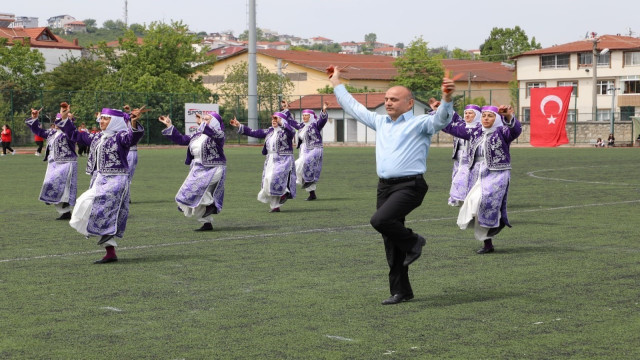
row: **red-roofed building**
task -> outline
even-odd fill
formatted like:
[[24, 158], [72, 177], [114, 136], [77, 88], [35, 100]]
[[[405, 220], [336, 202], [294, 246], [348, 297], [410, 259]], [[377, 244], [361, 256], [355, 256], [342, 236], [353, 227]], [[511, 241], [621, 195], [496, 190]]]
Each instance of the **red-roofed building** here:
[[[628, 120], [632, 116], [640, 116], [640, 38], [616, 35], [603, 35], [569, 43], [526, 52], [514, 57], [516, 61], [517, 77], [520, 90], [519, 105], [524, 120], [528, 120], [530, 109], [530, 89], [541, 87], [573, 86], [574, 92], [569, 107], [568, 122], [576, 121], [591, 121], [610, 122], [612, 114], [612, 102], [616, 120]], [[593, 42], [597, 40], [597, 79], [593, 79]], [[593, 114], [593, 100], [594, 88], [596, 92], [596, 115]]]
[[381, 55], [390, 56], [395, 58], [399, 57], [403, 55], [405, 51], [404, 49], [391, 46], [387, 46], [389, 47], [382, 47], [373, 49], [373, 54], [376, 55]]
[[[373, 91], [385, 92], [398, 73], [393, 63], [396, 59], [389, 56], [353, 54], [340, 54], [314, 51], [276, 50], [267, 49], [263, 50], [257, 49], [257, 61], [272, 72], [278, 73], [278, 59], [282, 67], [282, 73], [291, 79], [294, 85], [293, 94], [298, 96], [313, 94], [317, 94], [318, 90], [329, 85], [325, 69], [332, 64], [346, 69], [341, 74], [342, 82], [357, 88], [367, 88]], [[471, 89], [471, 98], [484, 97], [487, 103], [506, 104], [510, 103], [509, 81], [515, 80], [513, 68], [497, 63], [469, 60], [446, 59], [442, 61], [444, 68], [452, 72], [452, 76], [461, 76], [456, 83], [459, 93]], [[203, 76], [204, 85], [213, 91], [224, 81], [225, 70], [229, 67], [243, 61], [248, 62], [248, 51], [244, 49], [223, 58], [219, 58], [212, 69]]]
[[311, 45], [319, 44], [322, 45], [330, 45], [334, 42], [332, 40], [327, 38], [321, 37], [314, 37], [310, 39], [311, 43]]
[[47, 27], [29, 28], [12, 28], [0, 27], [0, 38], [7, 39], [7, 46], [11, 46], [18, 41], [29, 41], [31, 48], [36, 49], [42, 53], [45, 59], [46, 71], [49, 71], [56, 67], [68, 57], [80, 58], [82, 54], [82, 47], [75, 42], [73, 43], [59, 37], [52, 33]]
[[82, 21], [73, 21], [66, 23], [62, 26], [66, 34], [75, 33], [86, 33], [86, 24]]

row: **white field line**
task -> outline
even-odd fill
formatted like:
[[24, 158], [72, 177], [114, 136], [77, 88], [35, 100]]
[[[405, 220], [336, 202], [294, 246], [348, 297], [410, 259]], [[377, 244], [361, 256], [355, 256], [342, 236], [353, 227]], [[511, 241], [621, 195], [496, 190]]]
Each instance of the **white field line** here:
[[606, 182], [590, 181], [578, 180], [574, 180], [559, 178], [547, 177], [536, 175], [536, 173], [543, 172], [562, 170], [574, 169], [585, 168], [602, 168], [594, 166], [592, 167], [573, 167], [561, 169], [544, 169], [528, 172], [527, 173], [528, 176], [539, 179], [546, 180], [561, 181], [566, 182], [581, 183], [594, 184], [607, 185], [630, 186], [640, 186], [639, 184], [618, 183]]
[[[287, 232], [279, 232], [260, 234], [198, 240], [176, 242], [172, 243], [155, 244], [124, 247], [120, 247], [118, 251], [129, 250], [134, 250], [196, 244], [218, 241], [243, 240], [259, 238], [260, 239], [281, 236], [296, 235], [308, 233], [333, 232], [339, 232], [363, 228], [370, 228], [370, 224], [363, 224], [361, 225], [356, 225], [326, 228], [311, 229]], [[547, 211], [560, 211], [565, 210], [601, 206], [607, 206], [640, 203], [640, 199], [632, 200], [604, 203], [598, 203], [545, 208], [541, 208], [509, 211], [511, 214], [518, 213], [525, 213]], [[103, 250], [88, 251], [59, 254], [53, 254], [37, 256], [5, 259], [0, 259], [0, 263], [24, 261], [56, 258], [103, 253]], [[431, 222], [456, 220], [457, 216], [453, 217], [433, 218], [428, 219], [410, 220], [406, 223], [412, 223]]]

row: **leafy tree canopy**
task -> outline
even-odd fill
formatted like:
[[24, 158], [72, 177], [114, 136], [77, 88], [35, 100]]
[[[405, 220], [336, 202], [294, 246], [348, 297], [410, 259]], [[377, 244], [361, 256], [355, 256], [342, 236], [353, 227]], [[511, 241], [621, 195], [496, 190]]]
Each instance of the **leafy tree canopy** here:
[[527, 51], [541, 48], [541, 44], [536, 42], [533, 36], [530, 41], [524, 30], [517, 26], [513, 28], [502, 28], [494, 27], [489, 36], [480, 47], [482, 60], [487, 61], [495, 61], [510, 62], [509, 58]]
[[[295, 84], [288, 78], [269, 71], [266, 67], [259, 63], [257, 65], [258, 89], [258, 104], [261, 109], [267, 109], [270, 113], [278, 109], [279, 97], [286, 98], [291, 95]], [[248, 62], [241, 62], [231, 66], [228, 66], [225, 72], [225, 80], [220, 90], [226, 102], [233, 104], [239, 104], [246, 105], [246, 97], [248, 86]]]
[[15, 88], [25, 90], [40, 88], [40, 77], [45, 70], [45, 61], [44, 57], [39, 51], [31, 49], [28, 41], [13, 41], [13, 46], [6, 46], [7, 42], [6, 38], [0, 38], [0, 88]]
[[405, 54], [401, 57], [397, 58], [394, 64], [398, 71], [398, 75], [394, 80], [393, 85], [401, 85], [405, 86], [413, 91], [434, 91], [440, 89], [444, 75], [444, 69], [439, 59], [429, 54], [428, 44], [420, 37], [411, 42], [407, 48]]

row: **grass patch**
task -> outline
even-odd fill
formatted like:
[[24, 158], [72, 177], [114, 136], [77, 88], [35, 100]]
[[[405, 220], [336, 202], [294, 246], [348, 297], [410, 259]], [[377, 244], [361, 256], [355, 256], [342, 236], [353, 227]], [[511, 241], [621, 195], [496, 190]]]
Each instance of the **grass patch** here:
[[[640, 172], [637, 149], [556, 148], [552, 149], [512, 148], [512, 180], [508, 203], [513, 228], [504, 230], [495, 240], [496, 253], [483, 256], [474, 255], [481, 242], [474, 241], [472, 231], [461, 231], [454, 225], [458, 210], [447, 206], [451, 167], [450, 148], [431, 148], [426, 178], [430, 188], [423, 204], [407, 218], [408, 225], [428, 239], [423, 257], [410, 267], [415, 300], [395, 306], [380, 306], [380, 301], [388, 296], [387, 269], [381, 238], [368, 222], [375, 208], [375, 148], [326, 148], [323, 173], [317, 191], [318, 201], [305, 202], [306, 193], [299, 189], [298, 198], [284, 204], [282, 213], [268, 214], [268, 205], [256, 201], [264, 158], [257, 147], [229, 147], [226, 191], [223, 212], [215, 217], [213, 233], [192, 232], [200, 224], [179, 214], [173, 199], [189, 169], [184, 165], [185, 149], [139, 149], [139, 164], [132, 186], [130, 218], [118, 252], [118, 264], [92, 265], [103, 251], [63, 222], [54, 220], [58, 213], [37, 200], [46, 165], [34, 155], [7, 156], [0, 159], [0, 180], [3, 185], [0, 219], [0, 358], [103, 359], [297, 359], [518, 358], [537, 359], [590, 358], [607, 359], [640, 358], [640, 310], [638, 221], [640, 213]], [[79, 159], [79, 196], [89, 185], [89, 176], [83, 174], [86, 158]]]

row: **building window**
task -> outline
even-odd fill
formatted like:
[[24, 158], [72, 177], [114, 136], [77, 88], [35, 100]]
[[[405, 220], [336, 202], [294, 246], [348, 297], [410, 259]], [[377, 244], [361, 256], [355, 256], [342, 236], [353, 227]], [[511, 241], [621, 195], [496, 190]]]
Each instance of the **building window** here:
[[633, 116], [635, 115], [635, 107], [633, 106], [621, 106], [620, 109], [620, 120], [626, 121], [630, 121]]
[[561, 69], [559, 68], [568, 69], [569, 65], [570, 54], [556, 54], [552, 55], [541, 55], [541, 68], [544, 69]]
[[625, 52], [624, 55], [624, 66], [636, 66], [640, 65], [640, 52], [635, 51], [637, 52]]
[[284, 75], [292, 81], [307, 81], [307, 73], [305, 72], [302, 72], [298, 73], [287, 73]]
[[608, 93], [608, 89], [614, 87], [614, 81], [612, 80], [601, 80], [597, 81], [597, 94], [602, 95], [607, 95]]
[[603, 121], [607, 122], [610, 121], [611, 117], [611, 110], [609, 109], [598, 109], [597, 112], [597, 116], [596, 120], [599, 121]]
[[526, 97], [529, 97], [530, 95], [530, 90], [533, 88], [542, 88], [546, 87], [546, 83], [542, 82], [532, 82], [530, 83], [526, 83], [527, 90], [526, 91]]
[[[589, 52], [590, 53], [578, 53], [578, 67], [592, 67], [593, 53]], [[606, 67], [610, 66], [610, 52], [604, 54], [600, 54], [597, 56], [598, 62], [598, 67]]]
[[566, 87], [570, 86], [573, 88], [571, 96], [577, 96], [578, 86], [578, 82], [576, 81], [558, 81], [557, 86], [560, 87]]
[[635, 75], [637, 76], [628, 76], [624, 77], [621, 79], [622, 83], [622, 90], [623, 90], [622, 94], [640, 94], [640, 76]]
[[567, 116], [567, 122], [576, 122], [576, 113], [575, 109], [568, 109]]
[[524, 122], [530, 122], [530, 108], [522, 108], [523, 116], [522, 118]]
[[205, 84], [211, 84], [222, 83], [224, 80], [224, 76], [220, 75], [206, 75], [202, 77], [204, 85]]

